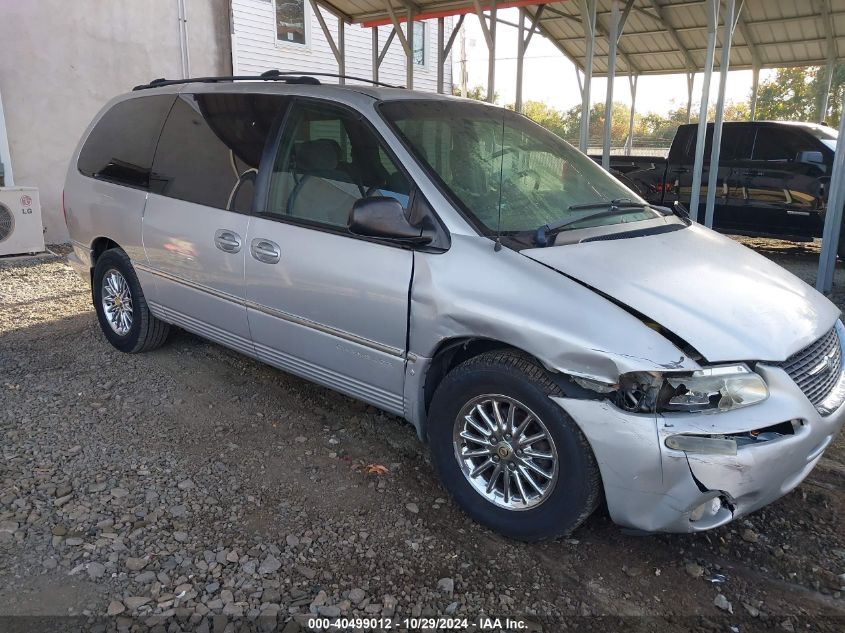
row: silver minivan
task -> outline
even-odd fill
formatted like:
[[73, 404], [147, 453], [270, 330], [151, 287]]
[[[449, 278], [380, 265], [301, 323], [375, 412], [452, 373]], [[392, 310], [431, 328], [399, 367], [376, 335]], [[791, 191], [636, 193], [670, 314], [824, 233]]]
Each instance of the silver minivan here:
[[717, 527], [785, 495], [807, 476], [844, 423], [843, 327], [834, 304], [778, 266], [735, 242], [690, 221], [683, 210], [652, 207], [564, 141], [517, 113], [477, 102], [383, 87], [320, 85], [314, 78], [277, 75], [274, 81], [157, 81], [110, 101], [87, 129], [70, 164], [64, 193], [65, 217], [74, 248], [69, 261], [90, 284], [99, 324], [110, 343], [127, 354], [151, 350], [165, 343], [170, 326], [177, 326], [409, 420], [430, 447], [434, 466], [456, 502], [478, 522], [514, 539], [533, 540], [570, 533], [605, 499], [612, 520], [633, 530], [691, 532]]

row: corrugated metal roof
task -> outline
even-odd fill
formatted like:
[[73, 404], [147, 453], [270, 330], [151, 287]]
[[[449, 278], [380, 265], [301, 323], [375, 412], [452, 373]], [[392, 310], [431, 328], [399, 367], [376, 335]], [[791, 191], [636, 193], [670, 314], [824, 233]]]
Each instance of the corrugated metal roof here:
[[[845, 59], [845, 0], [736, 0], [742, 7], [733, 39], [731, 58], [731, 69], [768, 68], [792, 66], [824, 65], [830, 57], [836, 60]], [[618, 46], [617, 73], [666, 74], [700, 70], [704, 63], [707, 34], [707, 15], [704, 0], [634, 0]], [[384, 2], [391, 2], [397, 15], [405, 16], [410, 6], [419, 15], [458, 10], [475, 11], [472, 0], [319, 0], [320, 4], [358, 23], [389, 18]], [[539, 29], [568, 57], [583, 69], [585, 56], [585, 42], [579, 2], [571, 0], [547, 4], [539, 22]], [[597, 36], [595, 44], [593, 73], [598, 76], [607, 73], [608, 36], [612, 0], [597, 0]], [[530, 6], [526, 9], [533, 17], [538, 6]], [[717, 46], [721, 45], [721, 27], [718, 33]], [[489, 0], [481, 0], [481, 6], [489, 6]]]

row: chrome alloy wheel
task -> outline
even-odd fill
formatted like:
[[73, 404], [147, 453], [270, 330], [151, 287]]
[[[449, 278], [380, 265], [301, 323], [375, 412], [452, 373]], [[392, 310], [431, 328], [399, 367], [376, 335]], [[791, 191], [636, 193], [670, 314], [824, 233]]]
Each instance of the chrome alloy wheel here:
[[500, 507], [512, 510], [524, 510], [536, 507], [551, 495], [558, 477], [558, 454], [550, 432], [540, 419], [527, 406], [512, 398], [502, 395], [482, 395], [468, 402], [460, 411], [454, 425], [453, 440], [455, 454], [464, 475], [473, 488], [489, 501]]
[[109, 269], [103, 277], [101, 302], [104, 313], [110, 326], [118, 335], [123, 336], [127, 335], [131, 329], [133, 321], [133, 303], [128, 283], [123, 275], [115, 269]]

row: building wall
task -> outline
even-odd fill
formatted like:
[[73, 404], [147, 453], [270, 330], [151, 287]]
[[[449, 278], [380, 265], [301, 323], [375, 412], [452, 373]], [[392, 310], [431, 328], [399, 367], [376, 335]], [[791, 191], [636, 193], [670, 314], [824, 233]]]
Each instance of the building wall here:
[[[68, 238], [61, 211], [61, 194], [69, 159], [84, 129], [106, 101], [156, 77], [181, 78], [178, 12], [178, 0], [115, 1], [111, 0], [40, 0], [34, 1], [0, 0], [0, 88], [16, 186], [39, 186], [47, 242], [62, 242]], [[231, 67], [229, 0], [185, 0], [188, 24], [188, 44], [192, 75], [230, 74]]]
[[[277, 40], [274, 2], [284, 0], [232, 0], [233, 42], [233, 65], [239, 74], [260, 73], [270, 69], [289, 71], [338, 73], [338, 65], [328, 42], [307, 0], [305, 2], [305, 21], [306, 43], [301, 45]], [[370, 29], [353, 24], [345, 27], [346, 74], [370, 79], [372, 75], [372, 38]], [[414, 89], [436, 92], [437, 20], [430, 20], [425, 23], [425, 63], [414, 67]], [[379, 79], [387, 84], [406, 85], [406, 58], [398, 37], [394, 39], [379, 69]], [[322, 12], [329, 30], [336, 39], [338, 20], [326, 10]], [[444, 90], [451, 93], [451, 58], [445, 63]], [[379, 27], [379, 44], [383, 48], [393, 26]], [[452, 18], [446, 18], [445, 35], [447, 41], [451, 31]]]

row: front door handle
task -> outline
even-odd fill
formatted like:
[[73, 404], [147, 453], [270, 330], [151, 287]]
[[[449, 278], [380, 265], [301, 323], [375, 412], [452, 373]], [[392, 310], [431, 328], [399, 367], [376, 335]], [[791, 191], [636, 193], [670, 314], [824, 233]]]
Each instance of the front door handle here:
[[242, 244], [242, 240], [240, 236], [233, 231], [226, 229], [220, 229], [215, 232], [214, 241], [217, 248], [228, 253], [237, 253], [241, 250]]
[[275, 264], [280, 261], [281, 253], [279, 246], [275, 242], [261, 238], [256, 238], [251, 241], [250, 247], [250, 251], [254, 259], [269, 264]]

